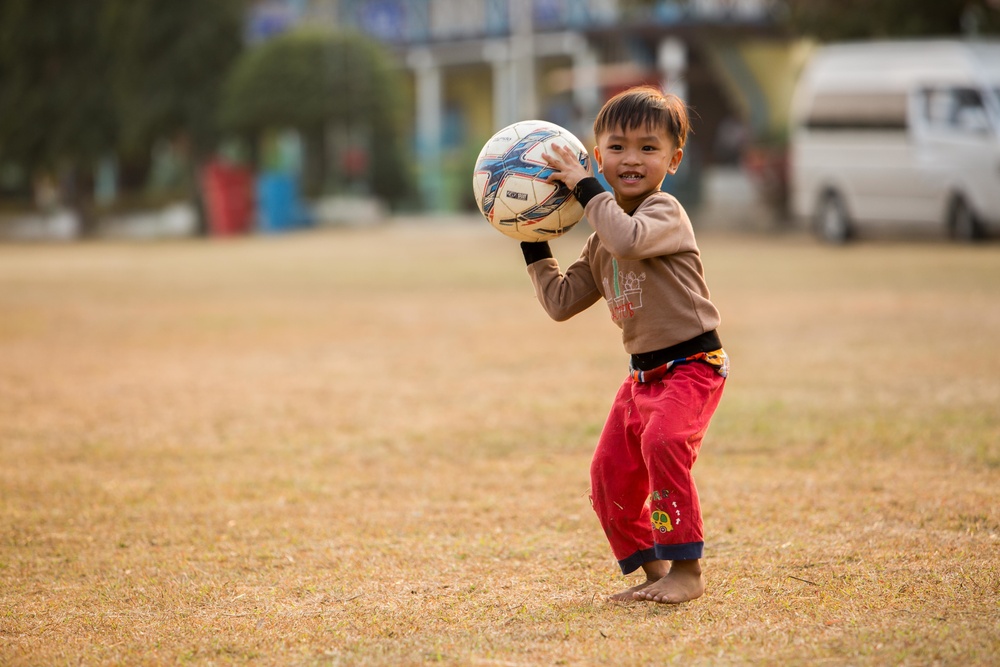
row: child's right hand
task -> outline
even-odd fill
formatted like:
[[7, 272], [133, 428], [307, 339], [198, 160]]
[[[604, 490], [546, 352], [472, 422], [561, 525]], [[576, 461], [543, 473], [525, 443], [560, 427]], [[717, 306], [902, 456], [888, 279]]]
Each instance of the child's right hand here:
[[548, 164], [554, 171], [546, 180], [550, 182], [561, 181], [569, 190], [574, 190], [578, 182], [583, 179], [591, 176], [590, 170], [581, 165], [575, 152], [565, 145], [552, 143], [552, 154], [547, 151], [542, 154]]

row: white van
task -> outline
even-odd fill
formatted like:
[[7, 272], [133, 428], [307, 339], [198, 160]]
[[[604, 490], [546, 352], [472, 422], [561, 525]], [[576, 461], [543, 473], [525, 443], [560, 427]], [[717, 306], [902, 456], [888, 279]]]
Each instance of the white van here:
[[840, 244], [867, 226], [934, 226], [948, 232], [956, 239], [971, 240], [1000, 229], [1000, 41], [927, 40], [833, 44], [818, 50], [805, 69], [793, 97], [790, 163], [791, 208], [796, 217], [811, 219], [820, 238]]

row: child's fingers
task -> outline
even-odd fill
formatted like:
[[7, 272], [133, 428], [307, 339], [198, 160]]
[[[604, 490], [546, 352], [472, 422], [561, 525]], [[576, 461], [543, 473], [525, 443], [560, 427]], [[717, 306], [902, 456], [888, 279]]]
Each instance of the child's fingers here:
[[[557, 155], [545, 151], [542, 156], [550, 168], [553, 169], [553, 173], [546, 178], [546, 182], [560, 181], [566, 166], [563, 160]], [[554, 149], [555, 147], [550, 147]]]
[[562, 144], [550, 144], [542, 155], [548, 166], [554, 170], [545, 180], [550, 183], [558, 181], [566, 182], [568, 175], [572, 181], [579, 180], [572, 177], [577, 170], [586, 172], [580, 164], [577, 155], [569, 146]]
[[560, 159], [566, 162], [572, 163], [574, 160], [574, 156], [573, 152], [569, 148], [569, 147], [563, 144], [553, 144], [552, 147], [554, 151], [558, 154]]
[[549, 146], [543, 154], [544, 158], [549, 165], [554, 168], [565, 168], [565, 156], [559, 153], [560, 146], [554, 146]]
[[582, 169], [584, 172], [589, 173], [589, 168], [582, 166], [580, 160], [580, 155], [569, 146], [560, 144], [552, 147], [558, 151], [562, 162], [561, 167], [564, 171], [571, 170]]

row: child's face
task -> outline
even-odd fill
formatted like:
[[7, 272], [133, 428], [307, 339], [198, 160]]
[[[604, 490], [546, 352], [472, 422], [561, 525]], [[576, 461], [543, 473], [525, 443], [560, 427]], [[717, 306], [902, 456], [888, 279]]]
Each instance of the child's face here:
[[619, 127], [596, 138], [598, 143], [595, 149], [595, 158], [598, 168], [620, 199], [633, 199], [645, 196], [659, 189], [666, 175], [675, 173], [681, 162], [683, 150], [676, 147], [673, 139], [663, 129], [650, 127], [627, 129]]

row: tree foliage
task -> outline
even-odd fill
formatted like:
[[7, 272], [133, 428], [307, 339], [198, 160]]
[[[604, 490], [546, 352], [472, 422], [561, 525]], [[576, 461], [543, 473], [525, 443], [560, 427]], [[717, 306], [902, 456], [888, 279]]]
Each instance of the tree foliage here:
[[93, 159], [115, 148], [117, 126], [111, 86], [107, 74], [114, 54], [100, 23], [95, 17], [95, 7], [102, 3], [52, 0], [4, 0], [0, 5], [0, 156], [23, 165], [30, 171]]
[[196, 152], [203, 153], [212, 148], [218, 137], [217, 110], [225, 77], [242, 50], [243, 1], [239, 0], [115, 0], [107, 2], [106, 31], [113, 36], [116, 56], [113, 69], [116, 108], [121, 122], [122, 147], [128, 151], [146, 147], [158, 137], [182, 134], [191, 140]]
[[957, 35], [992, 34], [1000, 33], [1000, 3], [996, 0], [785, 0], [788, 22], [794, 32], [815, 37], [823, 41], [850, 40], [872, 38], [906, 38]]
[[244, 54], [236, 65], [228, 82], [222, 109], [224, 124], [233, 130], [253, 134], [269, 129], [294, 128], [306, 138], [306, 149], [320, 173], [314, 176], [323, 184], [330, 172], [327, 148], [332, 144], [334, 157], [345, 144], [362, 142], [369, 158], [371, 186], [375, 195], [395, 204], [413, 191], [404, 147], [403, 84], [397, 65], [378, 43], [358, 33], [320, 30], [297, 30], [279, 36]]
[[215, 111], [223, 79], [242, 46], [243, 0], [73, 0], [3, 0], [0, 4], [0, 158], [19, 163], [30, 171], [70, 163], [82, 166], [113, 152], [146, 150], [154, 139], [184, 131], [200, 146], [209, 146], [215, 137]]

